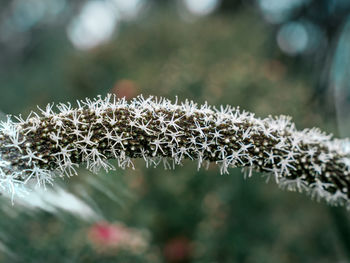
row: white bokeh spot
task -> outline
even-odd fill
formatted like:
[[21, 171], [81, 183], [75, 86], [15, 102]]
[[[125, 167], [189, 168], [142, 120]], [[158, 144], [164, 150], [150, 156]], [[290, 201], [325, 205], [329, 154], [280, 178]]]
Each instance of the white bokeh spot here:
[[220, 2], [217, 0], [185, 0], [184, 2], [187, 8], [192, 14], [197, 15], [207, 15], [214, 11]]
[[83, 7], [80, 13], [69, 25], [67, 31], [69, 39], [70, 39], [76, 48], [81, 49], [89, 49], [94, 47], [102, 43], [107, 41], [112, 35], [114, 31], [119, 16], [118, 12], [109, 2], [101, 1], [90, 1]]

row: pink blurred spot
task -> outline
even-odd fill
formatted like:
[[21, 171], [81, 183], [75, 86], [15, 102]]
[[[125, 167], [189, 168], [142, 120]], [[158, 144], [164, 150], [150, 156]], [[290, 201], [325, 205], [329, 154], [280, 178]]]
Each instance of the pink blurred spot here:
[[94, 245], [106, 247], [118, 247], [124, 239], [128, 238], [128, 233], [126, 229], [122, 225], [112, 224], [105, 222], [99, 222], [90, 227], [88, 234], [89, 239]]

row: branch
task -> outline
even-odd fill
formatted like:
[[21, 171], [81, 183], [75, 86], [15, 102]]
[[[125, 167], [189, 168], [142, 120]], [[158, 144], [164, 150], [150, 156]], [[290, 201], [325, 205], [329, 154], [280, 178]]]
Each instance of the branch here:
[[9, 116], [6, 122], [0, 122], [0, 189], [12, 195], [21, 191], [29, 181], [35, 181], [37, 185], [45, 187], [47, 183], [52, 184], [55, 176], [69, 176], [77, 175], [76, 168], [83, 163], [89, 170], [96, 173], [102, 168], [107, 171], [115, 169], [108, 159], [116, 159], [119, 167], [133, 167], [132, 158], [143, 158], [147, 166], [155, 166], [161, 163], [170, 168], [182, 163], [184, 159], [197, 160], [199, 169], [202, 165], [212, 162], [218, 165], [221, 174], [228, 173], [228, 167], [244, 167], [245, 175], [250, 177], [253, 170], [266, 173], [275, 180], [280, 187], [292, 191], [305, 192], [317, 200], [324, 199], [332, 205], [345, 205], [350, 209], [350, 153], [348, 140], [331, 139], [331, 135], [326, 134], [315, 128], [298, 131], [288, 116], [270, 117], [263, 119], [257, 118], [251, 113], [227, 106], [217, 109], [206, 104], [199, 106], [191, 100], [177, 104], [163, 98], [159, 99], [152, 97], [146, 99], [140, 96], [129, 102], [124, 99], [119, 99], [109, 94], [106, 98], [98, 97], [93, 100], [78, 101], [78, 108], [72, 108], [70, 104], [57, 104], [58, 113], [52, 112], [53, 104], [49, 104], [44, 110], [40, 109], [40, 115], [32, 112], [26, 120], [15, 116], [16, 122]]

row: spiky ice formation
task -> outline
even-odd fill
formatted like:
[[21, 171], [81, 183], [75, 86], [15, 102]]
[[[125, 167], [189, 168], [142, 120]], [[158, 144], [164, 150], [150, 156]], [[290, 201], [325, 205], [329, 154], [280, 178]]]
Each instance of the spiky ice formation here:
[[146, 99], [140, 96], [128, 102], [124, 99], [119, 99], [109, 94], [106, 98], [98, 97], [93, 100], [78, 101], [76, 109], [69, 104], [57, 104], [58, 113], [53, 112], [53, 104], [49, 104], [44, 110], [40, 109], [40, 115], [32, 112], [25, 121], [19, 116], [15, 121], [9, 117], [6, 122], [0, 123], [0, 187], [2, 191], [13, 194], [28, 182], [35, 180], [38, 186], [44, 186], [48, 183], [52, 184], [54, 176], [71, 176], [76, 174], [76, 168], [81, 164], [85, 164], [87, 168], [95, 173], [102, 168], [107, 171], [114, 169], [108, 159], [116, 159], [119, 167], [133, 167], [132, 158], [143, 158], [148, 166], [155, 166], [161, 163], [166, 167], [172, 168], [186, 159], [197, 160], [199, 169], [204, 163], [214, 162], [218, 165], [222, 174], [227, 173], [229, 167], [241, 167], [245, 169], [246, 175], [250, 177], [253, 170], [264, 172], [273, 177], [280, 187], [293, 191], [305, 192], [318, 200], [325, 199], [329, 204], [350, 206], [350, 153], [348, 140], [331, 139], [331, 135], [326, 134], [315, 128], [298, 131], [288, 117], [284, 116], [261, 119], [257, 118], [251, 113], [227, 106], [218, 108], [212, 107], [206, 104], [199, 106], [191, 100], [178, 104], [163, 98], [150, 97]]

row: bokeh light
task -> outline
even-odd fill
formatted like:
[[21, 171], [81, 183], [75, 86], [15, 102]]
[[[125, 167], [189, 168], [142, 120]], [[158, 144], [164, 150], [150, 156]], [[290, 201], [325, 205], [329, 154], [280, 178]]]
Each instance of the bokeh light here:
[[144, 0], [111, 0], [116, 6], [118, 10], [123, 18], [124, 19], [130, 19], [135, 17], [140, 11], [143, 6], [144, 6], [145, 2]]
[[302, 23], [298, 22], [291, 22], [282, 26], [279, 31], [277, 35], [277, 41], [279, 46], [281, 50], [290, 55], [294, 55], [304, 52], [307, 47], [309, 39], [308, 33], [305, 27]]
[[184, 2], [186, 6], [191, 13], [195, 15], [207, 15], [214, 11], [217, 6], [218, 6], [219, 2], [218, 0], [185, 0]]
[[258, 0], [258, 3], [266, 19], [267, 20], [272, 23], [280, 23], [288, 19], [292, 13], [293, 9], [301, 6], [307, 2], [307, 0]]
[[30, 0], [26, 1], [16, 1], [13, 7], [13, 22], [18, 29], [18, 30], [23, 31], [27, 30], [29, 28], [34, 25], [39, 21], [41, 20], [44, 15], [45, 11], [45, 6], [43, 2], [42, 1], [34, 0]]
[[111, 3], [104, 1], [91, 1], [87, 2], [77, 17], [73, 19], [67, 30], [69, 38], [76, 47], [80, 49], [87, 49], [92, 48], [108, 40], [112, 35], [114, 31], [119, 15], [117, 10], [112, 7]]

